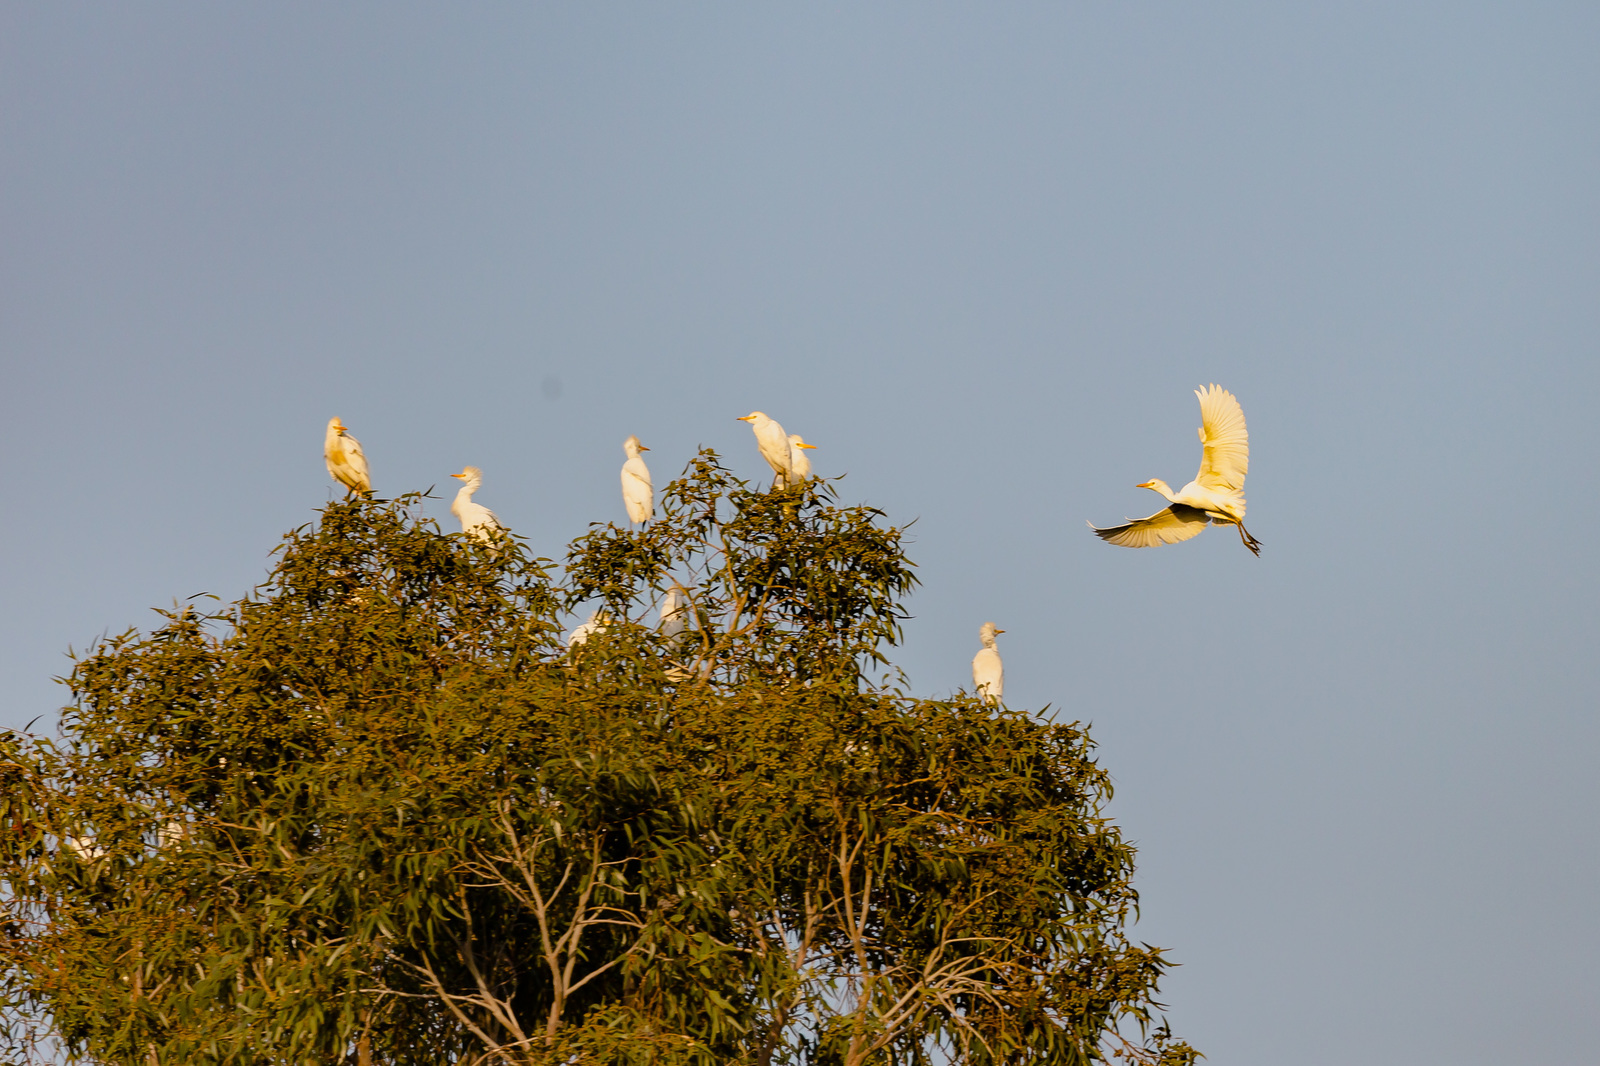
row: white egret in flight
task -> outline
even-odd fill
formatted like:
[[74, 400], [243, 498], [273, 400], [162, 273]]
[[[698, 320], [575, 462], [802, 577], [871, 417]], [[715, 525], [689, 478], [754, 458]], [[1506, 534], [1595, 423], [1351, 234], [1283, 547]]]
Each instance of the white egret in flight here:
[[623, 499], [630, 523], [644, 523], [652, 517], [654, 512], [653, 489], [650, 473], [644, 461], [640, 456], [640, 452], [649, 450], [635, 435], [628, 437], [623, 446], [627, 459], [621, 469], [621, 484]]
[[1259, 557], [1261, 544], [1242, 525], [1247, 506], [1241, 491], [1248, 468], [1249, 450], [1246, 423], [1237, 399], [1230, 393], [1214, 384], [1195, 392], [1201, 404], [1202, 424], [1198, 432], [1204, 449], [1200, 469], [1194, 480], [1176, 493], [1161, 479], [1153, 479], [1136, 486], [1160, 492], [1172, 505], [1145, 518], [1106, 528], [1090, 526], [1094, 533], [1111, 544], [1130, 547], [1144, 547], [1181, 542], [1199, 534], [1208, 523], [1236, 525], [1245, 546]]
[[359, 441], [348, 433], [340, 418], [336, 416], [328, 422], [325, 440], [325, 458], [329, 474], [352, 491], [370, 495], [371, 487], [368, 465]]
[[780, 424], [759, 410], [737, 420], [750, 422], [761, 454], [775, 472], [774, 486], [787, 485], [791, 467], [791, 449], [788, 437]]
[[800, 434], [792, 434], [787, 437], [790, 447], [790, 470], [786, 486], [798, 485], [811, 476], [811, 462], [805, 454], [805, 450], [815, 450], [817, 446], [806, 443]]
[[983, 701], [990, 704], [998, 704], [1002, 698], [1004, 673], [1002, 660], [996, 646], [996, 635], [1006, 632], [991, 622], [985, 622], [980, 629], [980, 637], [983, 646], [977, 653], [971, 663], [975, 690]]
[[450, 476], [464, 481], [451, 506], [451, 512], [460, 520], [463, 532], [485, 544], [490, 544], [504, 527], [490, 509], [472, 501], [471, 497], [482, 484], [482, 472], [478, 467], [466, 466], [461, 473]]

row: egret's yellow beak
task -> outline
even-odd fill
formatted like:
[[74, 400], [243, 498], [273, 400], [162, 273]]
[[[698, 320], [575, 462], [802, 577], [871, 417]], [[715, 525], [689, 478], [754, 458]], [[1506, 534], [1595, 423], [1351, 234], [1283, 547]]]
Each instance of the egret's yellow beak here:
[[753, 416], [739, 416], [736, 420], [749, 422], [753, 420]]
[[648, 451], [651, 449], [641, 444], [638, 447], [640, 451]]
[[995, 632], [997, 634], [1002, 634], [1006, 632], [1005, 630], [1001, 629], [996, 629]]
[[1146, 482], [1142, 483], [1138, 483], [1135, 487], [1147, 488], [1153, 488], [1153, 482]]
[[459, 473], [457, 474], [452, 474], [450, 475], [452, 478], [463, 479], [467, 476], [463, 473]]
[[815, 450], [817, 446], [806, 443], [798, 443], [796, 446], [803, 449], [808, 449]]

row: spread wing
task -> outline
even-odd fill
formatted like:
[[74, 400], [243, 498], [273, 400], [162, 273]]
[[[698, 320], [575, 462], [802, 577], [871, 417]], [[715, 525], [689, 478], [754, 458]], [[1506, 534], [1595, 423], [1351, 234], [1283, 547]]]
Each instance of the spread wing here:
[[1089, 526], [1095, 534], [1111, 544], [1128, 547], [1149, 547], [1180, 542], [1198, 535], [1210, 521], [1203, 511], [1180, 504], [1174, 504], [1146, 518], [1130, 521], [1120, 526], [1104, 528]]
[[1203, 487], [1216, 491], [1240, 493], [1248, 470], [1248, 438], [1245, 420], [1240, 405], [1233, 395], [1213, 383], [1204, 390], [1195, 390], [1201, 406], [1202, 424], [1199, 433], [1203, 446], [1202, 464], [1195, 480]]

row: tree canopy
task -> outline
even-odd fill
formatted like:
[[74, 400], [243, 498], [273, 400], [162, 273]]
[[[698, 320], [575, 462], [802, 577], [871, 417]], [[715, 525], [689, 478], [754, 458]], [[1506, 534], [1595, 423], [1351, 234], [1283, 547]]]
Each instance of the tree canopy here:
[[[421, 518], [421, 496], [338, 502], [285, 538], [266, 584], [222, 609], [173, 608], [155, 630], [105, 638], [76, 660], [57, 736], [0, 735], [0, 1000], [13, 1053], [43, 1032], [79, 1061], [96, 1063], [707, 1064], [1159, 1063], [1192, 1064], [1197, 1053], [1167, 1033], [1154, 997], [1166, 963], [1160, 950], [1131, 942], [1133, 850], [1103, 813], [1111, 788], [1085, 729], [960, 696], [918, 699], [890, 661], [916, 578], [898, 530], [873, 508], [842, 506], [823, 480], [773, 492], [751, 490], [706, 450], [664, 491], [659, 518], [640, 531], [599, 524], [573, 543], [560, 570], [509, 534], [484, 545]], [[599, 605], [590, 638], [567, 648], [560, 620], [583, 603]], [[671, 589], [686, 607], [662, 625], [659, 607]]]

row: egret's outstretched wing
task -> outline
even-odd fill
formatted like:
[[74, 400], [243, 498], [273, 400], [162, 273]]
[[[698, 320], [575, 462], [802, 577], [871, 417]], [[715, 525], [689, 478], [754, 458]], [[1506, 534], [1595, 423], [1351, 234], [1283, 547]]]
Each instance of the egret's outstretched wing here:
[[1203, 487], [1216, 491], [1240, 493], [1248, 470], [1249, 447], [1246, 425], [1240, 405], [1233, 395], [1213, 383], [1204, 390], [1195, 390], [1201, 406], [1202, 424], [1199, 433], [1203, 448], [1202, 464], [1195, 480]]
[[1104, 528], [1089, 526], [1095, 534], [1111, 544], [1128, 547], [1148, 547], [1180, 542], [1198, 535], [1210, 521], [1203, 511], [1180, 504], [1174, 504], [1146, 518], [1130, 521], [1121, 526]]

